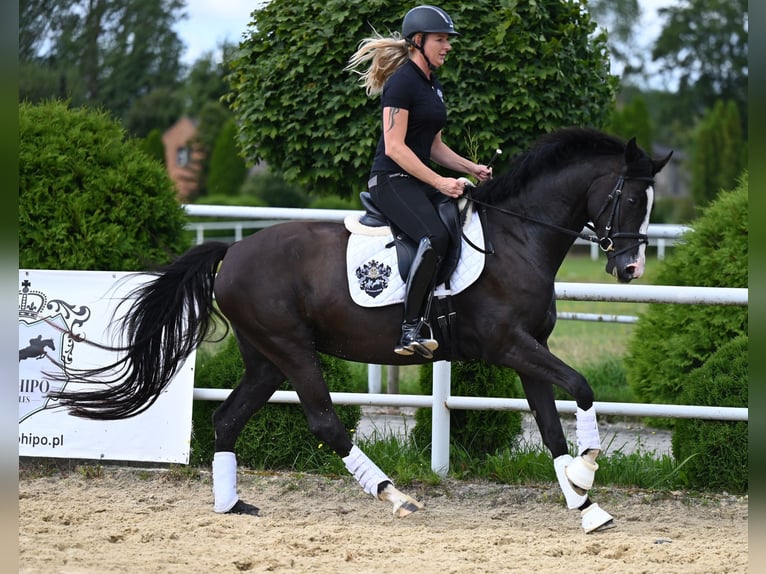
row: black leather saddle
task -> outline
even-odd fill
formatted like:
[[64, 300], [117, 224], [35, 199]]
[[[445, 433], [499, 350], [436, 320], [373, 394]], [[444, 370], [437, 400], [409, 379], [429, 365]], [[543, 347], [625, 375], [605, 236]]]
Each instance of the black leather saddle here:
[[[370, 227], [390, 227], [394, 238], [393, 243], [386, 247], [394, 246], [396, 250], [398, 267], [402, 279], [406, 282], [410, 267], [418, 247], [418, 243], [401, 232], [377, 207], [368, 191], [362, 191], [359, 196], [365, 212], [359, 219], [360, 224]], [[460, 257], [462, 244], [462, 226], [466, 215], [460, 212], [457, 201], [444, 196], [437, 199], [437, 210], [442, 221], [448, 230], [450, 238], [448, 252], [438, 271], [435, 286], [446, 282], [452, 274], [457, 266]]]

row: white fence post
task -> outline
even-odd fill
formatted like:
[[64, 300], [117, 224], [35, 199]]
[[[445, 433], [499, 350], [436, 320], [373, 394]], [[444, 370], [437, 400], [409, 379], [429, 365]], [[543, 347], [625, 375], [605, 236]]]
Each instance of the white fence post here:
[[438, 361], [433, 364], [432, 417], [432, 457], [431, 466], [433, 471], [443, 478], [447, 475], [449, 468], [450, 421], [450, 411], [446, 404], [451, 392], [451, 363], [447, 361]]
[[368, 364], [368, 392], [371, 394], [380, 394], [382, 391], [382, 365]]

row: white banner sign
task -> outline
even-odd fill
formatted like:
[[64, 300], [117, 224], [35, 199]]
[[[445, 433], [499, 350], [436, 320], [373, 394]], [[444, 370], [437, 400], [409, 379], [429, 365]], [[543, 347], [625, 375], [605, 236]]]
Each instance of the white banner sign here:
[[47, 397], [48, 391], [77, 384], [77, 390], [87, 390], [88, 386], [81, 383], [54, 380], [67, 370], [88, 369], [107, 365], [119, 358], [118, 354], [101, 349], [91, 343], [111, 345], [124, 344], [118, 323], [112, 321], [116, 309], [118, 318], [125, 314], [132, 300], [116, 308], [127, 294], [149, 278], [122, 272], [19, 270], [19, 456], [189, 463], [195, 352], [190, 356], [171, 383], [154, 404], [142, 414], [124, 420], [99, 421], [74, 417]]

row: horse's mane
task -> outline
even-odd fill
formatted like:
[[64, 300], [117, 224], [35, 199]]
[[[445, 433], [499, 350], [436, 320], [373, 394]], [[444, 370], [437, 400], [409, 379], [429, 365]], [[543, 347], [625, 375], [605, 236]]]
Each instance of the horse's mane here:
[[545, 134], [538, 138], [530, 149], [519, 154], [510, 160], [509, 165], [510, 169], [505, 173], [477, 187], [473, 194], [475, 198], [490, 203], [495, 203], [506, 197], [518, 195], [525, 184], [542, 172], [548, 172], [578, 159], [602, 155], [623, 154], [625, 149], [625, 142], [619, 138], [592, 128], [568, 127]]

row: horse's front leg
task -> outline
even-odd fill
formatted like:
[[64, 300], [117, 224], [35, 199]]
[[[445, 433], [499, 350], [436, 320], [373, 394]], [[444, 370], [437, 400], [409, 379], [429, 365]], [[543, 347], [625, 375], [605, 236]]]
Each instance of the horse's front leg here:
[[[570, 455], [558, 412], [556, 408], [552, 383], [528, 376], [521, 376], [522, 384], [533, 415], [536, 421], [544, 443], [552, 453], [557, 479], [569, 509], [580, 509], [583, 529], [587, 533], [614, 527], [614, 521], [612, 516], [589, 498], [588, 492], [592, 486], [595, 473], [598, 467], [594, 461], [601, 449], [591, 398], [591, 407], [585, 416], [578, 416], [577, 438], [580, 455], [574, 458]], [[570, 478], [570, 474], [577, 478], [576, 482]]]

